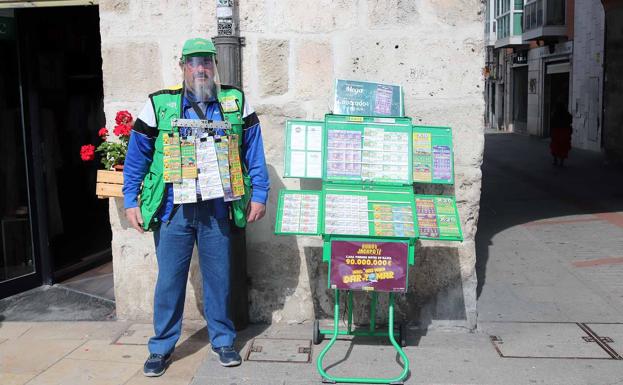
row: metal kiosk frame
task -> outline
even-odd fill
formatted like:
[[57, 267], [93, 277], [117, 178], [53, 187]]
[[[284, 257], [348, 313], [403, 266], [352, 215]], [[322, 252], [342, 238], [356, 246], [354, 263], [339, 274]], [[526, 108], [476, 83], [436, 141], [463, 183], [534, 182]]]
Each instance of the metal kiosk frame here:
[[[415, 244], [418, 239], [462, 240], [462, 236], [455, 199], [451, 197], [420, 195], [414, 193], [414, 183], [453, 184], [454, 180], [451, 132], [450, 127], [434, 127], [412, 126], [410, 117], [387, 118], [326, 114], [324, 122], [288, 121], [286, 126], [285, 149], [285, 177], [308, 178], [318, 179], [317, 171], [312, 178], [307, 170], [302, 174], [293, 172], [294, 158], [288, 152], [291, 146], [290, 134], [305, 135], [306, 127], [322, 130], [322, 191], [286, 190], [280, 191], [275, 233], [283, 235], [323, 236], [323, 261], [329, 264], [329, 287], [334, 291], [334, 302], [333, 329], [320, 329], [318, 319], [313, 322], [313, 343], [318, 346], [327, 335], [330, 339], [317, 358], [317, 369], [324, 383], [402, 384], [409, 373], [410, 361], [402, 349], [406, 344], [406, 327], [400, 324], [396, 340], [394, 312], [395, 292], [406, 293], [408, 278], [408, 267], [415, 264]], [[407, 247], [406, 263], [400, 256], [404, 269], [405, 288], [395, 287], [376, 290], [370, 286], [364, 286], [358, 290], [371, 291], [370, 316], [369, 328], [356, 330], [353, 326], [353, 289], [339, 288], [335, 284], [331, 285], [332, 244], [342, 242], [362, 242], [373, 244], [402, 243], [401, 248]], [[408, 168], [408, 176], [402, 168], [402, 177], [392, 180], [382, 173], [364, 176], [362, 165], [360, 176], [348, 174], [340, 175], [329, 171], [330, 151], [337, 149], [332, 145], [329, 131], [340, 132], [347, 136], [353, 134], [362, 144], [358, 151], [380, 151], [384, 153], [394, 153], [392, 149], [383, 148], [370, 150], [366, 148], [366, 139], [370, 128], [389, 133], [395, 144], [396, 136], [407, 140], [408, 148], [408, 164], [400, 162], [399, 166]], [[343, 335], [354, 336], [388, 337], [391, 344], [401, 357], [404, 364], [401, 374], [392, 378], [336, 377], [327, 373], [323, 366], [323, 360], [338, 338]], [[366, 196], [366, 205], [375, 203], [400, 206], [412, 216], [411, 221], [395, 222], [392, 218], [392, 226], [401, 223], [410, 227], [408, 231], [384, 233], [377, 230], [376, 220], [373, 213], [357, 220], [370, 227], [363, 232], [367, 235], [331, 229], [325, 217], [330, 203], [337, 195]], [[387, 330], [376, 329], [378, 291], [388, 292], [389, 298]], [[310, 228], [308, 222], [303, 228], [303, 199], [314, 201], [316, 218]], [[340, 330], [340, 291], [346, 291], [348, 312], [347, 328]], [[433, 159], [440, 159], [450, 164], [440, 179], [435, 179]], [[298, 195], [301, 210], [292, 214], [292, 207], [286, 207], [287, 194]], [[320, 152], [317, 143], [310, 149], [309, 139], [304, 139], [305, 144], [298, 143], [297, 151], [302, 150]], [[293, 228], [285, 225], [285, 209], [299, 221]], [[445, 150], [441, 157], [435, 158], [435, 151]], [[360, 164], [365, 164], [366, 160], [361, 157]], [[423, 215], [420, 223], [420, 210]]]
[[[323, 383], [359, 383], [382, 384], [402, 384], [409, 373], [410, 361], [402, 349], [406, 344], [406, 325], [400, 324], [398, 333], [400, 342], [396, 341], [394, 315], [394, 293], [389, 291], [388, 323], [386, 331], [376, 329], [376, 315], [378, 295], [377, 291], [371, 291], [370, 316], [369, 330], [354, 330], [353, 325], [353, 290], [347, 290], [348, 321], [346, 330], [340, 330], [339, 326], [340, 304], [340, 289], [333, 289], [334, 295], [334, 325], [332, 330], [323, 330], [319, 328], [319, 321], [315, 319], [313, 327], [313, 342], [316, 346], [321, 343], [325, 335], [330, 336], [330, 340], [318, 356], [316, 365], [318, 371], [323, 378]], [[325, 356], [337, 340], [339, 335], [382, 337], [388, 337], [391, 344], [401, 357], [404, 364], [402, 372], [397, 376], [393, 378], [343, 377], [336, 377], [327, 373], [322, 365]], [[325, 236], [323, 252], [323, 261], [330, 263], [331, 241], [354, 241], [385, 242], [391, 240], [385, 239], [362, 237], [342, 237], [329, 235]], [[408, 265], [413, 266], [414, 260], [415, 239], [411, 238], [392, 238], [391, 241], [404, 242], [408, 244]]]

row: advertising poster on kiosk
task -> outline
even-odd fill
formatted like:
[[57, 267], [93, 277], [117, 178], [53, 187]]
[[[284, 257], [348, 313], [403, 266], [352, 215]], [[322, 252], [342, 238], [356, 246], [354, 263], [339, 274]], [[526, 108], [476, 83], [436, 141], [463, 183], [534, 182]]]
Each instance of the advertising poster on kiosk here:
[[390, 292], [406, 292], [408, 256], [409, 246], [407, 242], [377, 242], [339, 241], [331, 241], [331, 258], [330, 285], [332, 289]]

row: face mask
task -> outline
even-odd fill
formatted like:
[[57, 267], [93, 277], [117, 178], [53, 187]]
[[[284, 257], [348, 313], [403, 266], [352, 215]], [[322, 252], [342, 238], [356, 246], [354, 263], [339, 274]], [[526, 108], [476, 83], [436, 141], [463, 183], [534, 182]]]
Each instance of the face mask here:
[[191, 95], [193, 100], [199, 102], [206, 102], [216, 97], [220, 88], [217, 69], [212, 56], [193, 56], [185, 58], [183, 65], [185, 86]]

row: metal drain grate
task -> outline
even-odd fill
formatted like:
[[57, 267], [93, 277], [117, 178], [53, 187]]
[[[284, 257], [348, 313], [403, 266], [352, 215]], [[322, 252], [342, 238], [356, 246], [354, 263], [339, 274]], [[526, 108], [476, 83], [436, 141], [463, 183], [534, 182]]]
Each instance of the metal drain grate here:
[[623, 359], [610, 345], [617, 339], [612, 337], [597, 333], [584, 323], [529, 322], [493, 322], [487, 325], [487, 331], [490, 335], [490, 341], [499, 355], [505, 358], [527, 358], [588, 359]]
[[247, 351], [245, 358], [246, 361], [271, 362], [298, 363], [310, 363], [312, 350], [311, 345], [311, 340], [301, 339], [265, 338], [255, 338], [252, 342]]

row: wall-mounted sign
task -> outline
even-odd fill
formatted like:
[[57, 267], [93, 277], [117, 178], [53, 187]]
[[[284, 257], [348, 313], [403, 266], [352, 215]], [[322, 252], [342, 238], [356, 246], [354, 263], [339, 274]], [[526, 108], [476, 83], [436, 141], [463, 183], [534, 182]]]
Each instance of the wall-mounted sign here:
[[518, 65], [527, 64], [528, 62], [528, 52], [526, 51], [520, 51], [513, 53], [513, 64]]

